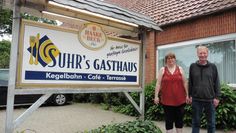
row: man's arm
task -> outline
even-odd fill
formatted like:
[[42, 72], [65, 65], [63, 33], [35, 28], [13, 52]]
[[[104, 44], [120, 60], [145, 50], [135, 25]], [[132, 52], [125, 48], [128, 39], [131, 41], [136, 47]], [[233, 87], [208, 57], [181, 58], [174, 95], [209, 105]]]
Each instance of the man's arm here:
[[214, 65], [216, 64], [213, 65], [214, 69], [214, 87], [215, 97], [213, 101], [215, 107], [217, 107], [219, 103], [220, 91], [220, 83], [217, 67]]
[[213, 76], [214, 80], [213, 83], [214, 81], [214, 86], [215, 98], [219, 98], [220, 96], [220, 82], [217, 68], [215, 65], [216, 64], [213, 64], [214, 72], [214, 78]]

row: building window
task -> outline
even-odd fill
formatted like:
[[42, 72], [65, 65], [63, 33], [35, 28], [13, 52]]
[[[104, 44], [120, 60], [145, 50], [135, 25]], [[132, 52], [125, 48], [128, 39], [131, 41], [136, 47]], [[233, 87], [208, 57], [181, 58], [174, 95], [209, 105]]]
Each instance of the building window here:
[[228, 35], [221, 36], [215, 37], [213, 37], [205, 39], [201, 39], [185, 42], [167, 45], [158, 47], [157, 49], [158, 61], [158, 71], [163, 65], [164, 67], [164, 56], [169, 52], [174, 52], [176, 55], [177, 60], [177, 64], [181, 66], [184, 69], [186, 77], [188, 78], [189, 72], [189, 68], [191, 64], [192, 63], [197, 61], [198, 60], [196, 52], [196, 47], [199, 45], [204, 45], [208, 47], [209, 51], [209, 55], [208, 60], [211, 62], [216, 64], [221, 82], [236, 85], [236, 40], [236, 34], [232, 34]]

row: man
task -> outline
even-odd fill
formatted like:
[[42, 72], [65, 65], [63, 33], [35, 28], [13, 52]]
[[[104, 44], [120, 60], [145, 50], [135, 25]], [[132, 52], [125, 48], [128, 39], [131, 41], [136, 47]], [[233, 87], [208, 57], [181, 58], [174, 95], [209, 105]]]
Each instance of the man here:
[[199, 59], [196, 63], [192, 63], [190, 67], [189, 74], [189, 94], [190, 100], [192, 103], [192, 109], [193, 113], [192, 116], [192, 133], [199, 133], [199, 131], [201, 120], [201, 116], [204, 109], [207, 121], [207, 127], [208, 133], [214, 133], [215, 131], [215, 108], [219, 105], [220, 86], [217, 68], [216, 68], [215, 64], [211, 63], [207, 60], [208, 54], [208, 48], [204, 46], [200, 46], [198, 47], [197, 48], [197, 55]]

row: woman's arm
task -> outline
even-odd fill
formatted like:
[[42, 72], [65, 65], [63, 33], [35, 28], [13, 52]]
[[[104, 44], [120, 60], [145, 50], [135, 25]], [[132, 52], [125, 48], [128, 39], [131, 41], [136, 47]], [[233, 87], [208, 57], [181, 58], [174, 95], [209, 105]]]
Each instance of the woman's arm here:
[[155, 104], [159, 104], [159, 95], [158, 97], [161, 88], [161, 84], [162, 78], [164, 71], [164, 67], [162, 67], [159, 72], [156, 85], [155, 90], [154, 102]]
[[186, 80], [184, 72], [182, 68], [183, 67], [179, 67], [181, 75], [182, 75], [182, 79], [185, 91], [186, 95], [186, 103], [189, 103], [191, 101], [189, 99], [188, 86], [187, 80]]

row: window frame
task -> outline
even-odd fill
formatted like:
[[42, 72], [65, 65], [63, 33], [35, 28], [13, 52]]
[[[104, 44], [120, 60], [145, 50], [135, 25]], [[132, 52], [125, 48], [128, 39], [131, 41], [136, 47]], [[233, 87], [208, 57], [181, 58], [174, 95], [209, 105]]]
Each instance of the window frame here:
[[[186, 41], [174, 43], [167, 44], [159, 46], [156, 47], [156, 76], [158, 76], [158, 72], [160, 68], [157, 67], [159, 67], [158, 62], [159, 59], [158, 54], [158, 50], [166, 49], [168, 48], [179, 47], [193, 45], [197, 45], [210, 43], [214, 43], [218, 42], [234, 40], [235, 42], [235, 46], [236, 44], [236, 33], [231, 33], [233, 34], [228, 34], [217, 36], [209, 37], [205, 38], [197, 39]], [[236, 89], [236, 83], [229, 83], [231, 84], [227, 84], [230, 86], [235, 89]]]

